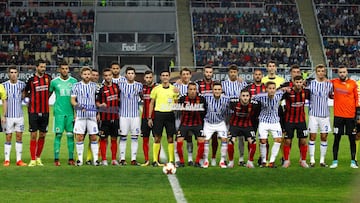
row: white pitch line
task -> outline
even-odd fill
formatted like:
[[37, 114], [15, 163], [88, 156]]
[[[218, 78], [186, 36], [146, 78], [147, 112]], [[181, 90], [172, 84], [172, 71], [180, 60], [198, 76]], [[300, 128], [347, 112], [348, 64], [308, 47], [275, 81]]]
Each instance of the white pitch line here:
[[178, 203], [187, 203], [186, 199], [185, 198], [184, 194], [177, 178], [175, 174], [173, 175], [167, 175], [168, 179], [174, 194], [175, 198], [177, 202]]

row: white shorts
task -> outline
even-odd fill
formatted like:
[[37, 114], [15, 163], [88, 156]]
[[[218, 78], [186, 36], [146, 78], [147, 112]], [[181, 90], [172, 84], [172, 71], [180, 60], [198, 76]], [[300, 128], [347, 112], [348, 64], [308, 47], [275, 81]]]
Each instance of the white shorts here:
[[8, 134], [15, 132], [23, 132], [24, 130], [24, 117], [14, 118], [8, 118], [7, 116], [6, 121], [6, 122], [4, 126], [4, 133], [5, 131], [7, 135]]
[[281, 138], [282, 136], [282, 131], [280, 123], [268, 123], [260, 122], [258, 128], [259, 135], [259, 139], [268, 139], [269, 132], [270, 132], [273, 138]]
[[96, 117], [86, 118], [82, 118], [76, 117], [74, 125], [74, 133], [77, 134], [85, 134], [85, 132], [90, 135], [98, 134], [98, 126], [97, 122]]
[[204, 126], [203, 131], [206, 140], [210, 140], [212, 136], [216, 131], [217, 133], [218, 138], [227, 138], [227, 129], [226, 125], [224, 121], [223, 121], [217, 124], [211, 124], [207, 122], [204, 122]]
[[132, 135], [140, 135], [141, 132], [140, 127], [141, 127], [140, 122], [140, 117], [120, 117], [119, 122], [120, 129], [119, 131], [119, 135], [128, 135], [129, 133]]
[[309, 133], [318, 133], [319, 128], [320, 129], [320, 133], [327, 133], [331, 132], [330, 117], [321, 117], [309, 116], [308, 125]]

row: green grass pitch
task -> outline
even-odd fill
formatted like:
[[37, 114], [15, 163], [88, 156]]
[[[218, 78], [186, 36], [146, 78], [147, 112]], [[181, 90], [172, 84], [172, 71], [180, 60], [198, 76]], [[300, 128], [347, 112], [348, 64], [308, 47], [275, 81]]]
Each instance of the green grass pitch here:
[[[162, 172], [162, 168], [129, 166], [121, 167], [112, 166], [104, 167], [85, 166], [77, 167], [66, 165], [67, 158], [66, 135], [62, 140], [60, 160], [62, 165], [56, 168], [53, 163], [53, 146], [52, 117], [49, 123], [49, 131], [42, 156], [44, 167], [15, 167], [15, 158], [14, 135], [11, 157], [11, 167], [0, 166], [0, 194], [3, 202], [111, 202], [176, 202], [171, 187], [167, 178]], [[345, 135], [341, 142], [339, 154], [339, 165], [338, 169], [321, 168], [317, 167], [308, 169], [300, 168], [298, 164], [298, 150], [295, 138], [291, 154], [291, 167], [287, 169], [279, 168], [275, 169], [261, 168], [250, 169], [237, 167], [230, 169], [221, 169], [217, 167], [211, 167], [207, 169], [188, 167], [178, 169], [176, 175], [188, 202], [320, 202], [359, 202], [358, 193], [360, 189], [359, 170], [349, 168], [350, 156], [348, 139]], [[28, 163], [30, 158], [29, 151], [29, 138], [27, 116], [25, 116], [26, 130], [23, 137], [23, 160]], [[329, 165], [332, 159], [332, 149], [333, 137], [330, 133], [326, 160]], [[138, 161], [143, 162], [142, 144], [139, 138]], [[0, 148], [1, 159], [3, 160], [3, 144], [6, 136], [2, 133]], [[319, 142], [317, 142], [316, 157], [319, 157]], [[127, 147], [127, 159], [129, 159], [130, 143]], [[163, 140], [165, 151], [167, 148], [164, 138]], [[150, 151], [150, 159], [152, 156], [152, 145]], [[238, 156], [235, 153], [235, 162]], [[278, 159], [276, 164], [280, 164]]]

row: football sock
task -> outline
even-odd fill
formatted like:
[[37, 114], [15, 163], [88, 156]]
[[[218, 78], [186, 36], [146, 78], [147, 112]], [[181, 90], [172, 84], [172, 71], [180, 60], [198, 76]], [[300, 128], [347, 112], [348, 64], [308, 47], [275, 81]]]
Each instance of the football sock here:
[[360, 142], [360, 140], [357, 140], [355, 141], [356, 145], [356, 149], [355, 160], [357, 161], [358, 154]]
[[324, 163], [325, 162], [325, 158], [327, 150], [327, 141], [321, 141], [320, 146], [320, 163]]
[[204, 161], [208, 161], [209, 146], [209, 144], [207, 140], [204, 144]]
[[5, 160], [6, 160], [10, 161], [10, 157], [11, 147], [11, 142], [5, 142], [4, 146], [4, 150]]
[[222, 142], [221, 145], [221, 161], [225, 161], [226, 159], [227, 152], [228, 150], [228, 146], [227, 142]]
[[111, 142], [111, 150], [112, 160], [116, 160], [117, 150], [118, 146], [117, 148], [117, 139], [113, 139], [112, 137]]
[[58, 133], [55, 134], [54, 145], [54, 156], [55, 160], [58, 160], [59, 159], [60, 147], [61, 142], [62, 134]]
[[267, 149], [267, 145], [266, 147], [267, 144], [260, 144], [260, 154], [262, 161], [262, 163], [266, 163], [267, 158], [266, 160]]
[[149, 159], [149, 137], [143, 137], [143, 149], [145, 161], [148, 161]]
[[36, 158], [36, 149], [37, 141], [35, 140], [30, 140], [30, 150], [31, 160], [35, 160]]
[[308, 146], [305, 144], [300, 146], [301, 160], [306, 160], [307, 153], [308, 149]]
[[234, 147], [232, 143], [229, 143], [228, 146], [228, 153], [229, 161], [233, 161], [234, 157]]
[[349, 137], [350, 149], [351, 155], [351, 159], [354, 160], [355, 160], [356, 150], [355, 136], [357, 135], [354, 134], [350, 134]]
[[119, 148], [120, 154], [120, 160], [125, 160], [126, 146], [127, 137], [125, 136], [120, 136]]
[[169, 162], [174, 162], [174, 143], [168, 143], [168, 148], [169, 158]]
[[193, 159], [193, 142], [187, 142], [187, 147], [188, 157], [188, 161], [192, 161]]
[[78, 158], [79, 161], [80, 159], [80, 162], [83, 162], [83, 156], [84, 146], [84, 142], [78, 142], [76, 143], [76, 147]]
[[269, 162], [271, 163], [274, 162], [278, 154], [281, 144], [282, 143], [274, 142], [272, 147], [271, 154]]
[[334, 132], [334, 136], [333, 151], [333, 160], [338, 160], [338, 154], [339, 146], [341, 138], [342, 135], [336, 134]]
[[256, 145], [254, 142], [253, 144], [249, 144], [249, 161], [253, 161], [254, 159], [254, 155], [256, 151]]
[[177, 149], [177, 143], [178, 142], [174, 141], [174, 154], [175, 162], [179, 162], [180, 160], [179, 155]]
[[96, 161], [98, 161], [98, 155], [99, 149], [98, 142], [96, 141], [91, 141], [91, 148], [93, 155], [93, 162], [95, 165]]
[[197, 152], [196, 161], [194, 162], [199, 163], [200, 161], [201, 158], [202, 160], [204, 153], [204, 142], [199, 143], [198, 141], [198, 148]]
[[315, 141], [313, 141], [309, 140], [309, 149], [310, 163], [315, 163], [315, 156], [314, 158], [315, 154]]
[[87, 155], [86, 159], [87, 161], [92, 160], [92, 152], [91, 147], [91, 143], [89, 140], [89, 144], [87, 150]]
[[102, 160], [107, 160], [106, 154], [107, 144], [107, 138], [103, 138], [99, 140], [100, 144], [100, 149]]
[[70, 160], [73, 160], [74, 158], [74, 137], [73, 133], [69, 132], [66, 133], [67, 139], [67, 143], [68, 153], [69, 153], [68, 155]]
[[16, 154], [16, 159], [17, 161], [22, 160], [22, 153], [23, 145], [21, 141], [17, 141], [15, 144]]
[[291, 148], [290, 146], [284, 145], [283, 148], [283, 152], [284, 158], [283, 156], [284, 160], [289, 160], [289, 156]]
[[158, 162], [160, 147], [160, 143], [153, 143], [153, 160], [154, 162]]
[[266, 148], [266, 160], [268, 160], [269, 152], [270, 145], [269, 144], [267, 139]]
[[138, 137], [137, 135], [133, 135], [132, 137], [131, 135], [131, 160], [136, 160], [138, 148]]
[[183, 141], [177, 141], [176, 147], [180, 162], [180, 163], [184, 163], [183, 150]]
[[244, 136], [240, 136], [239, 138], [238, 136], [238, 141], [239, 157], [240, 161], [244, 161], [244, 152], [245, 148], [244, 141]]
[[45, 138], [46, 137], [41, 137], [38, 139], [36, 153], [36, 157], [40, 157], [44, 146]]
[[217, 136], [212, 136], [212, 158], [216, 158], [216, 154], [218, 147], [218, 140]]

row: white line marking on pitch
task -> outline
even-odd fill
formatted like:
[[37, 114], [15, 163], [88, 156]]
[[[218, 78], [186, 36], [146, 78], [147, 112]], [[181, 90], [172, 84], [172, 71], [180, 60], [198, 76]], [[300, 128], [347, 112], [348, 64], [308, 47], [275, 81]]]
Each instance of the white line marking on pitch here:
[[185, 198], [184, 194], [177, 178], [175, 174], [173, 175], [167, 175], [169, 181], [174, 194], [175, 198], [178, 203], [187, 203], [186, 199]]

